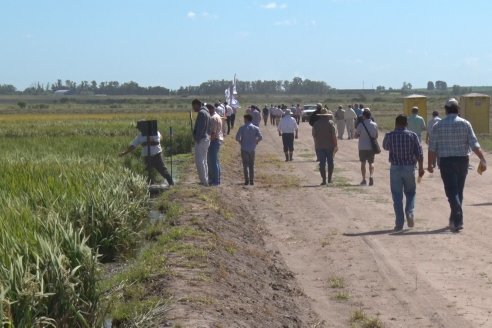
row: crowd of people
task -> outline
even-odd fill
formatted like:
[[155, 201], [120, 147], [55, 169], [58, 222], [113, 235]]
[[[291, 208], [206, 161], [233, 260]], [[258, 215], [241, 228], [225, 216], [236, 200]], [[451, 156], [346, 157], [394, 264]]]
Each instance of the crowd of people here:
[[[412, 108], [410, 116], [398, 115], [395, 120], [395, 129], [385, 134], [381, 147], [389, 153], [390, 171], [390, 185], [395, 215], [395, 231], [401, 231], [406, 223], [410, 229], [414, 226], [415, 197], [416, 193], [416, 169], [419, 179], [425, 174], [422, 141], [423, 133], [426, 132], [425, 141], [429, 146], [427, 171], [433, 173], [435, 168], [439, 168], [446, 196], [450, 206], [449, 229], [455, 233], [463, 229], [463, 195], [466, 177], [469, 169], [469, 156], [472, 151], [480, 160], [478, 171], [481, 175], [487, 168], [487, 164], [471, 124], [460, 116], [460, 108], [457, 99], [451, 98], [445, 104], [446, 117], [441, 119], [437, 111], [432, 112], [432, 119], [427, 122], [420, 116], [418, 107]], [[359, 185], [374, 185], [375, 156], [381, 152], [378, 141], [379, 131], [370, 109], [361, 104], [349, 105], [346, 110], [340, 105], [334, 113], [320, 103], [309, 117], [322, 186], [333, 183], [334, 157], [338, 150], [338, 141], [343, 140], [346, 134], [348, 139], [358, 139], [358, 151], [362, 180]], [[236, 132], [235, 139], [240, 145], [245, 185], [254, 185], [255, 173], [255, 157], [256, 147], [263, 138], [260, 128], [260, 124], [273, 126], [281, 137], [286, 162], [293, 161], [295, 141], [299, 136], [299, 125], [303, 114], [301, 106], [270, 105], [261, 109], [257, 106], [250, 106], [243, 117], [244, 123]], [[195, 98], [192, 103], [192, 108], [197, 114], [193, 130], [195, 162], [201, 186], [217, 186], [221, 184], [220, 148], [224, 141], [234, 127], [237, 108], [233, 108], [226, 103], [205, 104]], [[120, 156], [128, 154], [140, 145], [144, 146], [142, 152], [147, 168], [154, 168], [167, 180], [170, 186], [174, 183], [164, 164], [160, 145], [161, 135], [157, 132], [157, 136], [145, 137], [142, 131]]]

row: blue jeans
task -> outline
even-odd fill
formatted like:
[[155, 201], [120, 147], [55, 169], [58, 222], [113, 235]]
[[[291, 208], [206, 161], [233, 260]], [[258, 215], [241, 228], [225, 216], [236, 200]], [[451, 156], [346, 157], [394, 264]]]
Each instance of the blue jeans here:
[[[396, 218], [395, 223], [395, 227], [403, 227], [405, 220], [405, 213], [407, 216], [413, 214], [415, 205], [416, 186], [415, 175], [415, 169], [414, 165], [406, 166], [402, 166], [392, 165], [390, 171], [390, 180], [393, 203]], [[405, 210], [403, 207], [403, 194], [406, 198], [406, 203]]]
[[463, 194], [467, 173], [468, 175], [469, 160], [469, 156], [463, 157], [443, 157], [439, 159], [441, 176], [443, 182], [445, 191], [451, 210], [450, 220], [454, 225], [455, 227], [459, 227], [463, 225], [463, 213], [462, 209], [463, 199]]
[[213, 140], [210, 144], [207, 159], [208, 165], [209, 185], [220, 185], [220, 179], [221, 169], [219, 159], [219, 153], [221, 141], [217, 140]]

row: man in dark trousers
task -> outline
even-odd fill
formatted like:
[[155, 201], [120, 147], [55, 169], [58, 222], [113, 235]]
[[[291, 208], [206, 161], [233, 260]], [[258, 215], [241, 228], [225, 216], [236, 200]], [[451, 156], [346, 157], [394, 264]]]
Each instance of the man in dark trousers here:
[[[172, 177], [169, 173], [165, 165], [162, 157], [162, 153], [161, 142], [162, 137], [159, 131], [157, 131], [157, 135], [151, 136], [144, 136], [146, 131], [142, 131], [142, 125], [137, 123], [137, 127], [141, 133], [134, 139], [127, 149], [119, 154], [121, 157], [126, 155], [134, 151], [138, 146], [142, 145], [142, 156], [144, 159], [145, 164], [148, 171], [153, 168], [159, 172], [167, 181], [169, 185], [175, 185]], [[149, 183], [153, 183], [150, 176], [148, 178]], [[150, 154], [148, 153], [150, 147]]]
[[480, 174], [487, 169], [487, 165], [479, 143], [471, 125], [468, 121], [459, 116], [459, 104], [456, 99], [450, 98], [445, 105], [446, 117], [440, 121], [433, 127], [429, 142], [428, 165], [428, 171], [433, 174], [434, 168], [434, 159], [439, 155], [440, 170], [446, 195], [451, 209], [451, 213], [449, 219], [449, 227], [452, 232], [458, 232], [463, 229], [463, 195], [466, 178], [469, 167], [469, 156], [472, 150], [479, 157], [480, 161], [478, 170]]

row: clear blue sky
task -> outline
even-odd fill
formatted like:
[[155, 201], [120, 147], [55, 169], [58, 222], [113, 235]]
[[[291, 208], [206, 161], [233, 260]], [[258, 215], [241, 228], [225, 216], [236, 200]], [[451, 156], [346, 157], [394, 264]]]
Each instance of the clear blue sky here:
[[450, 85], [492, 85], [492, 26], [491, 22], [492, 0], [461, 1], [429, 0], [349, 0], [262, 1], [232, 0], [227, 1], [183, 0], [64, 0], [2, 0], [0, 12], [0, 83], [11, 83], [22, 89], [34, 82], [52, 82], [57, 79], [109, 81], [135, 81], [143, 85], [163, 85], [174, 89], [182, 85], [193, 85], [209, 79], [231, 79], [235, 72], [241, 80], [270, 79], [290, 79], [295, 76], [324, 81], [336, 88], [361, 88], [364, 80], [366, 88], [379, 85], [400, 88], [404, 80], [418, 87], [425, 87], [428, 80], [444, 80]]

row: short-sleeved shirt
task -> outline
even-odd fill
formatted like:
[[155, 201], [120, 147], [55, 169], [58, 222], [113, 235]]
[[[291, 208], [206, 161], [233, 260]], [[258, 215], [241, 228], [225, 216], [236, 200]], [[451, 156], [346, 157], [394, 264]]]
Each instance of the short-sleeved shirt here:
[[424, 120], [421, 116], [417, 115], [410, 115], [408, 118], [408, 127], [407, 125], [408, 130], [412, 131], [412, 132], [416, 133], [420, 140], [422, 132], [426, 130], [426, 124]]
[[[223, 133], [222, 129], [223, 121], [219, 114], [215, 113], [211, 116], [210, 123], [210, 132], [212, 137], [212, 134], [215, 134], [214, 138], [220, 140], [218, 141], [223, 141]], [[215, 139], [210, 139], [213, 140]]]
[[413, 132], [405, 128], [396, 128], [395, 130], [386, 134], [383, 141], [383, 148], [389, 152], [389, 160], [392, 165], [403, 166], [414, 166], [418, 160], [423, 160], [423, 151], [417, 135]]
[[160, 132], [159, 131], [157, 136], [146, 137], [141, 134], [136, 137], [131, 143], [130, 145], [136, 148], [137, 147], [141, 145], [142, 145], [142, 157], [144, 157], [148, 156], [148, 148], [147, 143], [149, 138], [150, 140], [150, 155], [153, 156], [161, 153], [162, 149], [160, 144], [161, 136]]
[[431, 134], [434, 126], [440, 121], [441, 121], [441, 118], [438, 117], [434, 117], [430, 120], [429, 120], [427, 128], [429, 135]]
[[436, 124], [435, 124], [430, 135], [429, 150], [438, 154], [439, 157], [461, 157], [468, 156], [472, 149], [477, 149], [481, 147], [471, 125], [468, 121], [460, 117], [456, 114], [449, 114], [443, 119]]
[[292, 116], [288, 115], [285, 115], [281, 120], [278, 126], [278, 131], [282, 133], [282, 134], [293, 133], [298, 129], [298, 126], [296, 121]]
[[[370, 119], [366, 119], [362, 125], [362, 123], [357, 125], [356, 131], [359, 136], [358, 140], [359, 138], [358, 144], [359, 150], [373, 150], [372, 146], [371, 137], [373, 138], [377, 138], [378, 134], [378, 129], [377, 124]], [[366, 129], [364, 128], [364, 124], [368, 131], [369, 131], [369, 135], [368, 136]]]

